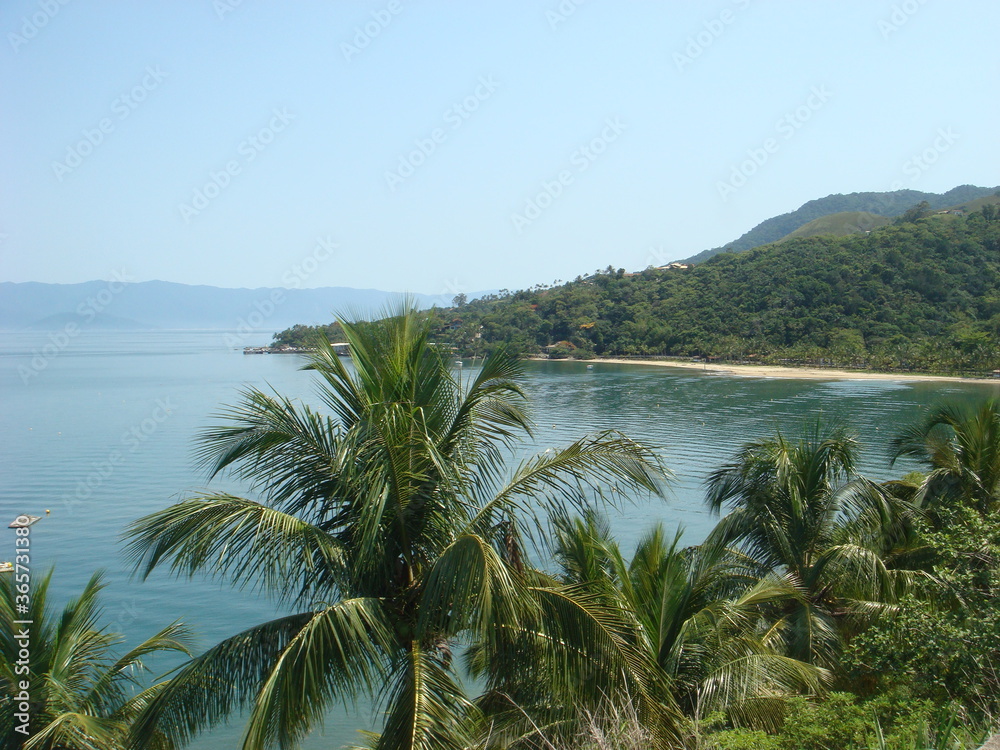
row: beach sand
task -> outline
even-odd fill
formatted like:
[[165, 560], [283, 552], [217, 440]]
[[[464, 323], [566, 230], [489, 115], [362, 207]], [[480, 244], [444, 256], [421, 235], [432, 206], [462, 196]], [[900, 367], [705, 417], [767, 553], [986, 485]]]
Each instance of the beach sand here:
[[590, 364], [609, 363], [651, 366], [698, 370], [723, 375], [765, 378], [844, 380], [870, 380], [977, 383], [1000, 387], [1000, 379], [990, 378], [969, 378], [920, 374], [886, 373], [813, 368], [786, 367], [766, 365], [716, 364], [701, 362], [674, 360], [644, 360], [603, 358], [588, 360], [568, 360], [584, 362]]

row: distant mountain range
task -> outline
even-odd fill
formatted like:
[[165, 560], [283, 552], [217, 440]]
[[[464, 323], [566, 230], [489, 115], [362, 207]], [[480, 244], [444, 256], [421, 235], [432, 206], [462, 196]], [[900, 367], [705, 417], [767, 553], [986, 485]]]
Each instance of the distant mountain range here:
[[[403, 295], [378, 290], [335, 287], [308, 289], [261, 288], [237, 289], [188, 285], [161, 281], [131, 282], [119, 279], [72, 284], [22, 283], [0, 282], [0, 330], [58, 330], [73, 322], [81, 328], [113, 330], [186, 329], [234, 330], [244, 328], [259, 330], [279, 330], [297, 323], [329, 323], [335, 314], [358, 310], [364, 312], [375, 311]], [[451, 298], [416, 294], [411, 297], [420, 308], [451, 304]]]
[[[765, 220], [732, 242], [723, 246], [706, 250], [682, 261], [686, 263], [702, 262], [721, 252], [740, 252], [784, 239], [815, 220], [835, 214], [846, 213], [865, 213], [887, 218], [893, 218], [901, 215], [908, 209], [925, 200], [933, 210], [955, 207], [996, 193], [1000, 187], [980, 187], [969, 185], [961, 185], [942, 194], [928, 193], [912, 190], [901, 190], [889, 192], [862, 192], [845, 195], [837, 194], [809, 201], [794, 211]], [[794, 236], [811, 236], [822, 233], [839, 234], [851, 233], [832, 226], [842, 223], [834, 220], [830, 227], [807, 231]], [[860, 220], [875, 225], [863, 227], [870, 230], [879, 224], [869, 218]]]

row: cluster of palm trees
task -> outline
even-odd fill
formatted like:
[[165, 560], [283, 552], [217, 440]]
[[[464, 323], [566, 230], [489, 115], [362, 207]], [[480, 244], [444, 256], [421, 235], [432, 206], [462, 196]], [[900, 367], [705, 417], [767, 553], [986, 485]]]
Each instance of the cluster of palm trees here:
[[[52, 572], [33, 582], [28, 612], [16, 613], [13, 576], [5, 576], [0, 592], [0, 682], [4, 689], [0, 698], [0, 736], [4, 748], [74, 749], [99, 750], [129, 747], [131, 740], [130, 733], [135, 721], [166, 683], [161, 681], [148, 688], [142, 679], [147, 675], [143, 660], [158, 652], [173, 652], [191, 656], [192, 636], [186, 627], [177, 621], [119, 657], [113, 652], [125, 639], [119, 634], [106, 631], [101, 624], [100, 592], [104, 586], [101, 574], [92, 576], [79, 596], [67, 603], [59, 616], [54, 618], [46, 605]], [[13, 622], [30, 622], [30, 674], [24, 673], [15, 635], [24, 627]], [[155, 729], [143, 738], [143, 746], [155, 750], [169, 750], [175, 746], [168, 733]], [[22, 706], [24, 692], [29, 696], [27, 711]], [[31, 682], [28, 691], [20, 690], [23, 681]]]
[[[813, 427], [795, 440], [783, 434], [749, 445], [707, 480], [707, 504], [725, 515], [703, 545], [686, 547], [659, 527], [650, 530], [627, 560], [612, 537], [599, 507], [642, 493], [660, 494], [668, 474], [652, 450], [610, 430], [505, 467], [511, 449], [530, 432], [518, 359], [500, 350], [466, 381], [429, 342], [429, 320], [409, 309], [373, 322], [340, 322], [351, 350], [351, 369], [326, 345], [307, 366], [318, 374], [327, 416], [276, 394], [252, 389], [199, 439], [200, 455], [212, 475], [226, 472], [249, 483], [255, 500], [221, 493], [195, 496], [139, 520], [126, 531], [128, 551], [141, 577], [164, 565], [180, 576], [209, 575], [264, 592], [295, 613], [249, 628], [206, 650], [148, 688], [138, 676], [142, 658], [162, 648], [188, 653], [187, 632], [177, 623], [115, 661], [107, 653], [114, 640], [96, 622], [97, 578], [57, 621], [41, 628], [32, 686], [37, 707], [30, 739], [15, 733], [5, 706], [0, 726], [9, 748], [174, 748], [239, 712], [245, 717], [244, 748], [293, 748], [335, 703], [363, 696], [383, 710], [373, 748], [546, 748], [575, 737], [589, 718], [626, 706], [652, 747], [681, 747], [707, 715], [722, 713], [734, 724], [777, 726], [787, 695], [821, 693], [834, 679], [844, 642], [876, 618], [890, 615], [902, 596], [936, 586], [913, 543], [915, 524], [941, 504], [970, 502], [983, 515], [995, 514], [1000, 498], [1000, 405], [990, 401], [974, 414], [945, 407], [898, 438], [893, 450], [926, 463], [928, 473], [882, 486], [855, 472], [856, 443], [842, 430]], [[13, 585], [6, 580], [0, 600], [0, 683], [13, 686]], [[35, 622], [49, 622], [37, 593]]]

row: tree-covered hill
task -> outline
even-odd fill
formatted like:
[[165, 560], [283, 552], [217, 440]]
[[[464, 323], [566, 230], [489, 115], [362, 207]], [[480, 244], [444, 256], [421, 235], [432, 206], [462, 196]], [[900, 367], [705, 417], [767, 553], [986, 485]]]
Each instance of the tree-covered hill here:
[[890, 218], [864, 211], [859, 212], [841, 212], [824, 216], [807, 223], [787, 235], [782, 240], [804, 237], [826, 235], [841, 236], [869, 231], [893, 222]]
[[688, 269], [647, 270], [634, 275], [615, 270], [550, 289], [517, 292], [503, 298], [489, 298], [458, 308], [439, 311], [443, 335], [464, 351], [505, 341], [526, 353], [553, 352], [574, 355], [689, 355], [817, 361], [823, 359], [845, 365], [891, 368], [991, 370], [1000, 366], [1000, 225], [995, 208], [968, 216], [932, 216], [876, 230], [866, 235], [796, 239], [738, 254], [725, 254]]
[[[649, 269], [633, 275], [610, 267], [604, 272], [551, 288], [542, 287], [486, 297], [451, 308], [435, 309], [438, 341], [465, 355], [483, 354], [502, 342], [525, 355], [572, 356], [704, 356], [735, 360], [814, 363], [882, 369], [986, 372], [1000, 367], [1000, 211], [989, 205], [983, 211], [968, 215], [932, 215], [845, 237], [820, 236], [794, 239], [736, 254], [723, 254], [690, 268]], [[301, 343], [310, 329], [296, 329], [295, 339]]]
[[847, 194], [835, 194], [809, 201], [794, 211], [765, 220], [734, 241], [723, 246], [706, 250], [684, 261], [698, 263], [724, 251], [739, 252], [782, 239], [809, 222], [831, 214], [846, 212], [867, 212], [891, 218], [902, 215], [906, 210], [925, 200], [931, 209], [940, 209], [955, 206], [997, 193], [998, 187], [986, 188], [963, 184], [942, 194], [928, 193], [912, 190], [901, 190], [889, 192], [862, 192]]

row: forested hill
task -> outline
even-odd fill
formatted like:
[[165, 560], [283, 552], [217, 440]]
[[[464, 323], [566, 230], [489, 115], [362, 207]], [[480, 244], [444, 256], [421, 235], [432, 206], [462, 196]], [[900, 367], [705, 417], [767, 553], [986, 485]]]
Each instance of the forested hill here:
[[[864, 235], [798, 238], [736, 254], [723, 254], [688, 269], [652, 269], [633, 274], [614, 269], [553, 288], [542, 287], [486, 297], [454, 307], [434, 310], [438, 341], [465, 355], [483, 354], [502, 342], [527, 355], [546, 354], [552, 357], [661, 355], [722, 357], [729, 360], [816, 362], [856, 367], [943, 371], [1000, 369], [1000, 209], [990, 204], [972, 215], [921, 215], [915, 208], [895, 224]], [[299, 326], [275, 337], [280, 342], [305, 344], [317, 330]]]
[[553, 288], [535, 288], [439, 311], [441, 337], [470, 354], [500, 342], [508, 342], [526, 354], [549, 352], [550, 356], [649, 355], [717, 356], [729, 359], [816, 361], [875, 368], [950, 371], [966, 369], [985, 371], [1000, 367], [1000, 219], [995, 205], [968, 216], [931, 216], [848, 237], [815, 237], [795, 239], [737, 254], [722, 254], [689, 269], [647, 270], [633, 275], [613, 270]]
[[778, 241], [809, 222], [827, 215], [844, 212], [865, 212], [891, 218], [902, 215], [909, 208], [923, 201], [932, 209], [941, 209], [955, 206], [995, 193], [999, 188], [986, 188], [963, 184], [942, 194], [928, 193], [912, 190], [900, 190], [889, 192], [862, 192], [847, 194], [835, 194], [809, 201], [794, 211], [773, 217], [762, 222], [736, 240], [724, 246], [705, 250], [683, 262], [702, 262], [715, 255], [725, 251], [741, 252], [761, 245]]

